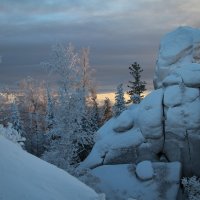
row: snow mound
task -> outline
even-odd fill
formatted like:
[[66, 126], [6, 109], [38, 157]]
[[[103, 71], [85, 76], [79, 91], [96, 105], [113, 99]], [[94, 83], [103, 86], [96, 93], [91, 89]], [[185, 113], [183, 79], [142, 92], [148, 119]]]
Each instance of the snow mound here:
[[96, 200], [100, 198], [94, 191], [84, 184], [79, 181], [75, 178], [64, 171], [28, 153], [23, 150], [18, 146], [0, 135], [0, 199], [3, 200], [54, 200]]
[[148, 180], [153, 178], [154, 173], [151, 161], [143, 161], [139, 163], [138, 163], [136, 167], [136, 173], [138, 177], [142, 180]]
[[101, 166], [96, 168], [91, 171], [91, 173], [98, 181], [94, 182], [93, 186], [96, 190], [105, 192], [108, 200], [125, 200], [129, 199], [146, 200], [154, 200], [159, 199], [172, 200], [176, 200], [179, 188], [179, 183], [181, 171], [181, 166], [179, 162], [165, 163], [160, 162], [152, 163], [152, 167], [155, 174], [151, 180], [141, 181], [135, 174], [136, 169], [134, 164], [129, 164], [107, 165]]
[[133, 129], [134, 123], [134, 113], [130, 111], [132, 110], [125, 110], [125, 111], [121, 113], [121, 115], [117, 117], [115, 123], [113, 127], [113, 130], [116, 132], [125, 132], [131, 129], [132, 127]]

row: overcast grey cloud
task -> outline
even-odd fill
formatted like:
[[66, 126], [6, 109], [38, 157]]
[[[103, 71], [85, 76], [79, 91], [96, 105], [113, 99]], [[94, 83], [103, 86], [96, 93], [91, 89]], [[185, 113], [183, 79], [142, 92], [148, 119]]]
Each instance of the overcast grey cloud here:
[[200, 23], [198, 19], [200, 12], [200, 5], [198, 0], [192, 0], [188, 1], [184, 0], [119, 0], [41, 0], [0, 0], [0, 54], [2, 57], [2, 62], [0, 65], [0, 84], [6, 84], [13, 85], [18, 81], [23, 78], [30, 75], [36, 78], [41, 79], [45, 77], [44, 73], [40, 66], [40, 62], [46, 60], [50, 54], [51, 46], [57, 42], [62, 42], [65, 44], [72, 42], [78, 49], [82, 47], [90, 47], [90, 52], [91, 66], [96, 69], [96, 79], [99, 86], [99, 91], [107, 91], [114, 90], [117, 84], [121, 82], [126, 84], [129, 78], [128, 66], [135, 61], [139, 62], [144, 69], [143, 77], [149, 83], [151, 83], [160, 39], [166, 33], [179, 26], [190, 26], [199, 27]]

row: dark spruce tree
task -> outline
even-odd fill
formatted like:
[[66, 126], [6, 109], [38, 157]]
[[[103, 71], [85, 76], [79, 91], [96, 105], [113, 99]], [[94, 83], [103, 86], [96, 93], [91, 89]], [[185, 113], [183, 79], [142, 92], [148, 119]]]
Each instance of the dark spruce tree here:
[[131, 76], [133, 77], [133, 81], [129, 81], [128, 88], [130, 88], [130, 89], [127, 93], [130, 97], [130, 101], [129, 99], [127, 103], [136, 103], [136, 104], [140, 103], [140, 102], [143, 97], [142, 93], [146, 90], [146, 86], [145, 88], [146, 83], [145, 81], [141, 81], [141, 74], [143, 71], [143, 70], [137, 62], [134, 62], [129, 68]]

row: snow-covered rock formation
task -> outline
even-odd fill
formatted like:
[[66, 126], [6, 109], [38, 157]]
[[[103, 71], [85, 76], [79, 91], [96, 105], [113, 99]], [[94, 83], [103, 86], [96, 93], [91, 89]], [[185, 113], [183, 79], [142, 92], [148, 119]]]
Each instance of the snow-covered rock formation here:
[[102, 198], [96, 194], [96, 192], [70, 175], [66, 172], [26, 152], [19, 146], [18, 146], [1, 135], [0, 136], [0, 199], [3, 200], [69, 200], [99, 200], [104, 198]]
[[200, 30], [187, 27], [182, 27], [166, 35], [161, 42], [160, 50], [154, 79], [155, 89], [161, 88], [164, 92], [163, 101], [163, 105], [164, 129], [165, 141], [163, 151], [170, 162], [171, 161], [181, 161], [184, 175], [190, 175], [194, 174], [200, 176], [200, 161], [198, 156], [200, 152], [200, 89], [199, 91], [200, 83]]
[[[179, 163], [182, 167], [174, 167], [172, 172], [176, 174], [176, 180], [178, 183], [182, 175], [186, 176], [195, 175], [200, 176], [200, 161], [199, 157], [200, 151], [200, 62], [200, 30], [187, 27], [181, 27], [176, 30], [166, 35], [161, 41], [157, 63], [155, 71], [154, 82], [155, 90], [145, 97], [141, 103], [137, 106], [132, 106], [121, 114], [118, 118], [113, 118], [104, 125], [98, 132], [95, 145], [87, 159], [81, 164], [80, 168], [89, 168], [95, 172], [103, 169], [102, 165], [108, 165], [113, 169], [122, 164], [131, 164], [136, 165], [141, 162], [147, 160], [152, 163], [152, 166], [159, 165], [170, 165], [174, 162]], [[166, 195], [165, 199], [175, 199], [178, 192], [178, 187], [163, 184], [167, 194], [173, 190], [176, 195], [169, 197]], [[153, 182], [162, 178], [159, 173], [155, 173], [152, 178]], [[142, 173], [138, 174], [136, 166], [135, 173], [135, 177], [141, 180]], [[168, 175], [169, 183], [175, 177]], [[147, 166], [151, 165], [146, 165], [147, 171], [153, 171]], [[152, 199], [158, 199], [153, 196]], [[112, 170], [108, 171], [112, 174]]]

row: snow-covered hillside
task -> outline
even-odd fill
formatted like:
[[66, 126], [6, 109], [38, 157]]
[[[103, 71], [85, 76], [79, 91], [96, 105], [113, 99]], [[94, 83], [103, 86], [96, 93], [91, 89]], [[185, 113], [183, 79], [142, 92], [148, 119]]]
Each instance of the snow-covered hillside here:
[[0, 200], [96, 200], [100, 198], [93, 190], [84, 184], [79, 181], [75, 178], [64, 171], [52, 165], [47, 163], [28, 153], [23, 150], [18, 146], [0, 135]]

